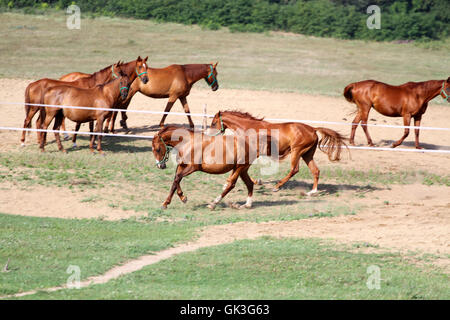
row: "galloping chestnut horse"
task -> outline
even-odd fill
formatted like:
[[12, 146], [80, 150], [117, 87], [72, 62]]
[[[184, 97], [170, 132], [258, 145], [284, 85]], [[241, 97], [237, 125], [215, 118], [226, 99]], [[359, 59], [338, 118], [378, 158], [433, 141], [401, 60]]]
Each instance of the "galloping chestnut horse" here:
[[[73, 106], [88, 106], [96, 108], [108, 109], [114, 107], [119, 99], [125, 100], [126, 99], [131, 81], [127, 74], [120, 71], [117, 78], [105, 84], [99, 85], [92, 88], [81, 88], [68, 85], [61, 85], [48, 88], [44, 93], [40, 103], [50, 105]], [[91, 110], [67, 108], [43, 107], [40, 111], [41, 118], [44, 119], [42, 129], [46, 130], [55, 117], [55, 121], [53, 130], [59, 130], [64, 116], [75, 122], [80, 123], [93, 121], [97, 121], [96, 127], [95, 131], [101, 133], [104, 120], [111, 115], [111, 111], [105, 110]], [[55, 132], [55, 136], [59, 150], [65, 152], [59, 137], [59, 132]], [[46, 132], [44, 132], [40, 144], [41, 151], [44, 151], [46, 139]], [[102, 154], [101, 144], [102, 136], [99, 134], [98, 139], [97, 150]], [[92, 134], [90, 142], [90, 150], [94, 153], [93, 146], [95, 136]]]
[[[412, 118], [414, 118], [414, 126], [419, 127], [423, 115], [428, 107], [428, 102], [440, 94], [445, 99], [450, 102], [449, 95], [450, 77], [446, 80], [433, 80], [422, 82], [410, 82], [397, 86], [387, 84], [373, 80], [367, 80], [349, 84], [344, 90], [343, 94], [347, 101], [357, 104], [357, 114], [353, 121], [350, 139], [350, 144], [354, 145], [354, 138], [357, 127], [360, 121], [370, 147], [374, 145], [368, 131], [367, 122], [369, 112], [372, 107], [381, 114], [391, 117], [403, 117], [404, 126], [409, 127]], [[405, 128], [403, 136], [397, 141], [393, 143], [392, 147], [394, 148], [400, 145], [409, 134], [409, 128]], [[420, 149], [419, 141], [419, 129], [415, 128], [415, 148]]]
[[[291, 154], [291, 169], [287, 176], [278, 182], [272, 191], [276, 192], [293, 176], [299, 171], [299, 166], [300, 156], [304, 160], [314, 177], [314, 182], [312, 190], [307, 194], [310, 195], [317, 192], [320, 171], [313, 159], [317, 146], [322, 151], [327, 154], [330, 161], [339, 161], [342, 146], [346, 146], [344, 140], [346, 139], [334, 130], [319, 127], [315, 128], [302, 123], [271, 123], [254, 117], [248, 113], [236, 111], [219, 111], [214, 117], [211, 123], [211, 127], [220, 130], [220, 133], [224, 133], [227, 128], [234, 130], [240, 129], [245, 131], [250, 130], [254, 130], [258, 133], [263, 130], [267, 131], [267, 135], [270, 137], [277, 135], [279, 160], [281, 160]], [[320, 142], [316, 132], [319, 132], [322, 136]]]
[[[232, 170], [232, 176], [228, 179], [228, 183], [223, 192], [208, 206], [212, 211], [218, 203], [235, 187], [236, 182], [239, 177], [243, 180], [248, 190], [248, 195], [246, 203], [240, 208], [250, 208], [252, 205], [253, 183], [248, 174], [248, 170], [251, 164], [258, 156], [259, 150], [250, 150], [254, 147], [248, 144], [248, 139], [243, 139], [239, 142], [237, 137], [229, 136], [207, 136], [202, 133], [175, 126], [167, 126], [159, 131], [154, 137], [152, 143], [152, 150], [156, 160], [157, 167], [164, 170], [169, 157], [170, 150], [175, 147], [178, 153], [179, 159], [174, 180], [169, 195], [162, 206], [165, 209], [170, 204], [175, 190], [183, 203], [187, 202], [187, 197], [183, 195], [180, 185], [182, 178], [187, 176], [194, 172], [199, 171], [211, 174], [223, 174]], [[245, 150], [244, 154], [241, 153]]]
[[[138, 80], [134, 82], [130, 88], [129, 94], [127, 99], [122, 105], [123, 109], [127, 109], [130, 102], [135, 93], [140, 92], [148, 97], [157, 98], [168, 98], [168, 102], [164, 111], [169, 112], [175, 102], [179, 99], [187, 115], [190, 127], [193, 128], [194, 124], [189, 114], [190, 112], [186, 97], [188, 96], [193, 85], [201, 79], [205, 79], [212, 91], [216, 91], [219, 87], [217, 76], [218, 74], [216, 70], [218, 63], [213, 64], [194, 64], [178, 65], [174, 64], [162, 69], [152, 68], [147, 69], [149, 81], [147, 83]], [[124, 129], [128, 130], [126, 122], [127, 118], [125, 110], [123, 110], [121, 124]], [[118, 113], [114, 113], [110, 131], [114, 132], [114, 122]], [[159, 125], [163, 127], [167, 114], [164, 114]], [[109, 126], [109, 118], [107, 124]]]

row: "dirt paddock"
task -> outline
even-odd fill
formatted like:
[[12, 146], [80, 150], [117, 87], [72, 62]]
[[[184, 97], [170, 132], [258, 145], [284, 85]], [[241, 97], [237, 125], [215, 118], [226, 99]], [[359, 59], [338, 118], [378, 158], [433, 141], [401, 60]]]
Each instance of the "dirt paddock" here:
[[[420, 184], [393, 185], [391, 190], [382, 189], [374, 191], [366, 199], [358, 199], [366, 204], [366, 209], [354, 216], [300, 220], [295, 222], [243, 223], [209, 227], [204, 230], [201, 238], [214, 244], [227, 242], [235, 238], [253, 238], [261, 235], [328, 238], [344, 242], [367, 242], [402, 251], [417, 250], [429, 253], [450, 255], [450, 188], [446, 186], [428, 186]], [[271, 92], [221, 89], [215, 92], [205, 89], [193, 89], [188, 99], [192, 113], [201, 113], [206, 103], [208, 114], [213, 114], [219, 110], [236, 109], [249, 112], [258, 117], [351, 122], [355, 105], [350, 104], [342, 97], [333, 97]], [[2, 184], [0, 195], [0, 212], [14, 214], [71, 218], [86, 218], [104, 216], [110, 219], [121, 219], [129, 216], [129, 212], [123, 212], [119, 209], [102, 208], [95, 204], [84, 203], [69, 191], [55, 190], [49, 191], [48, 187], [34, 187], [30, 189], [21, 189], [9, 184]], [[340, 165], [344, 168], [362, 170], [376, 169], [387, 172], [421, 170], [439, 175], [449, 175], [450, 154], [438, 154], [352, 150], [350, 159], [346, 156]], [[0, 79], [0, 101], [23, 102], [23, 93], [30, 80]], [[420, 137], [423, 148], [437, 150], [450, 150], [450, 131], [421, 130]], [[450, 106], [431, 104], [423, 117], [422, 126], [439, 127], [449, 127]], [[150, 127], [158, 123], [161, 115], [144, 115], [129, 113], [128, 125], [136, 134], [153, 135]], [[0, 126], [22, 127], [24, 118], [24, 105], [2, 105]], [[388, 146], [402, 135], [404, 129], [368, 128], [377, 146]], [[130, 109], [163, 111], [166, 99], [156, 100], [137, 94], [130, 105]], [[2, 152], [13, 152], [20, 149], [20, 132], [0, 131], [0, 145]], [[402, 118], [387, 118], [372, 110], [369, 119], [371, 124], [389, 124], [402, 125]], [[44, 207], [19, 200], [26, 197], [39, 199], [43, 194], [51, 198]], [[334, 129], [349, 136], [350, 126], [312, 124]], [[361, 128], [357, 128], [356, 145], [366, 146], [366, 140]], [[165, 123], [187, 123], [186, 117], [170, 115]], [[414, 134], [411, 134], [400, 148], [414, 148]], [[390, 206], [375, 205], [371, 196], [389, 201]], [[319, 163], [327, 163], [326, 156], [318, 151], [316, 158]], [[64, 201], [68, 210], [61, 214], [58, 201]], [[36, 139], [34, 134], [27, 136], [27, 144], [36, 144]], [[171, 111], [182, 112], [181, 105], [178, 101]], [[450, 264], [449, 259], [444, 259], [441, 264], [448, 268]], [[197, 117], [193, 121], [200, 126], [202, 119]], [[74, 124], [68, 122], [67, 130], [73, 130]], [[81, 130], [87, 131], [87, 124]]]

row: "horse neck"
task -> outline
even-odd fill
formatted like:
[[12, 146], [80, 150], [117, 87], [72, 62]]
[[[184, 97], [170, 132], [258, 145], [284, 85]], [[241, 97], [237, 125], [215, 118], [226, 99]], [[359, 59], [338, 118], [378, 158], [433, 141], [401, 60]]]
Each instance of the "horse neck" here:
[[425, 103], [426, 103], [438, 96], [442, 88], [442, 84], [446, 81], [444, 80], [431, 80], [426, 82], [425, 83], [425, 87], [423, 88]]
[[91, 78], [92, 81], [94, 81], [94, 84], [103, 84], [107, 82], [112, 79], [112, 71], [111, 69], [112, 65], [104, 69], [94, 73]]
[[131, 83], [135, 80], [137, 76], [136, 71], [136, 60], [134, 60], [127, 63], [120, 65], [121, 70], [126, 74], [127, 74], [130, 79], [130, 83]]
[[119, 84], [120, 78], [118, 78], [114, 80], [104, 85], [103, 84], [102, 90], [104, 97], [108, 99], [109, 100], [109, 104], [111, 105], [119, 99], [120, 95], [120, 91]]
[[192, 85], [198, 81], [208, 76], [209, 72], [209, 69], [207, 64], [199, 64], [197, 65], [194, 64], [190, 65], [184, 65], [184, 67], [187, 79], [189, 83], [189, 85]]
[[[181, 128], [175, 128], [177, 129], [169, 130], [167, 131], [162, 134], [161, 137], [165, 143], [166, 144], [170, 146], [175, 148], [178, 144], [182, 142], [181, 139], [176, 140], [172, 140], [172, 135], [174, 131], [178, 129], [183, 129]], [[188, 132], [190, 133], [190, 138], [192, 138], [192, 132]]]
[[222, 121], [225, 127], [229, 128], [235, 131], [239, 129], [245, 130], [250, 129], [258, 130], [264, 127], [265, 122], [261, 121], [248, 119], [234, 116], [229, 116], [223, 115], [222, 117]]

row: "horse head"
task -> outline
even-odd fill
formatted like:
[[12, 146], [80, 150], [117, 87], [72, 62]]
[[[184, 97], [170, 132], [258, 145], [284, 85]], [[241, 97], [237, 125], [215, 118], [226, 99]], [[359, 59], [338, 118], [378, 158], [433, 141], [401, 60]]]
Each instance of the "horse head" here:
[[126, 73], [121, 70], [119, 70], [118, 75], [119, 85], [120, 95], [122, 100], [126, 100], [128, 93], [129, 87], [131, 83], [130, 84], [130, 79]]
[[218, 62], [217, 62], [214, 64], [212, 63], [208, 65], [210, 69], [207, 77], [205, 77], [205, 80], [211, 88], [213, 92], [214, 91], [218, 90], [219, 86], [219, 84], [217, 79], [218, 71], [217, 73], [217, 68]]
[[219, 130], [215, 135], [223, 134], [225, 132], [226, 128], [226, 127], [224, 124], [222, 119], [222, 115], [221, 111], [220, 111], [216, 113], [211, 123], [211, 126], [209, 127]]
[[166, 168], [166, 164], [169, 159], [169, 155], [170, 153], [171, 147], [166, 144], [163, 139], [162, 137], [159, 133], [154, 136], [154, 137], [152, 141], [152, 151], [156, 160], [156, 164], [159, 169], [164, 169]]
[[440, 92], [441, 96], [446, 100], [449, 102], [450, 102], [450, 77], [445, 81], [443, 83], [442, 88]]
[[144, 59], [142, 59], [139, 55], [138, 58], [136, 60], [136, 74], [139, 79], [145, 84], [147, 83], [149, 79], [148, 77], [147, 68], [147, 64], [148, 56]]

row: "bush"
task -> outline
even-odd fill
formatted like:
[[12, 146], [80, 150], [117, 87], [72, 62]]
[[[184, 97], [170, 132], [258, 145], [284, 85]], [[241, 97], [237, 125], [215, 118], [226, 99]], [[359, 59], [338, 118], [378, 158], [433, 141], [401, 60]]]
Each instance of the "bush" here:
[[[198, 24], [207, 29], [216, 30], [223, 26], [228, 27], [233, 32], [262, 32], [268, 30], [280, 30], [318, 36], [351, 39], [381, 40], [388, 41], [402, 39], [426, 40], [431, 39], [442, 39], [450, 36], [450, 1], [446, 0], [340, 0], [112, 0], [108, 1], [98, 0], [78, 0], [76, 3], [84, 13], [89, 13], [95, 15], [122, 16], [143, 19], [153, 19], [164, 22], [174, 22], [186, 24]], [[0, 10], [7, 10], [14, 8], [28, 8], [26, 12], [33, 12], [33, 9], [45, 9], [49, 7], [64, 9], [75, 1], [69, 0], [48, 0], [44, 1], [24, 0], [0, 0]], [[368, 15], [365, 10], [372, 4], [378, 5], [381, 9], [381, 29], [367, 29], [366, 22]]]

